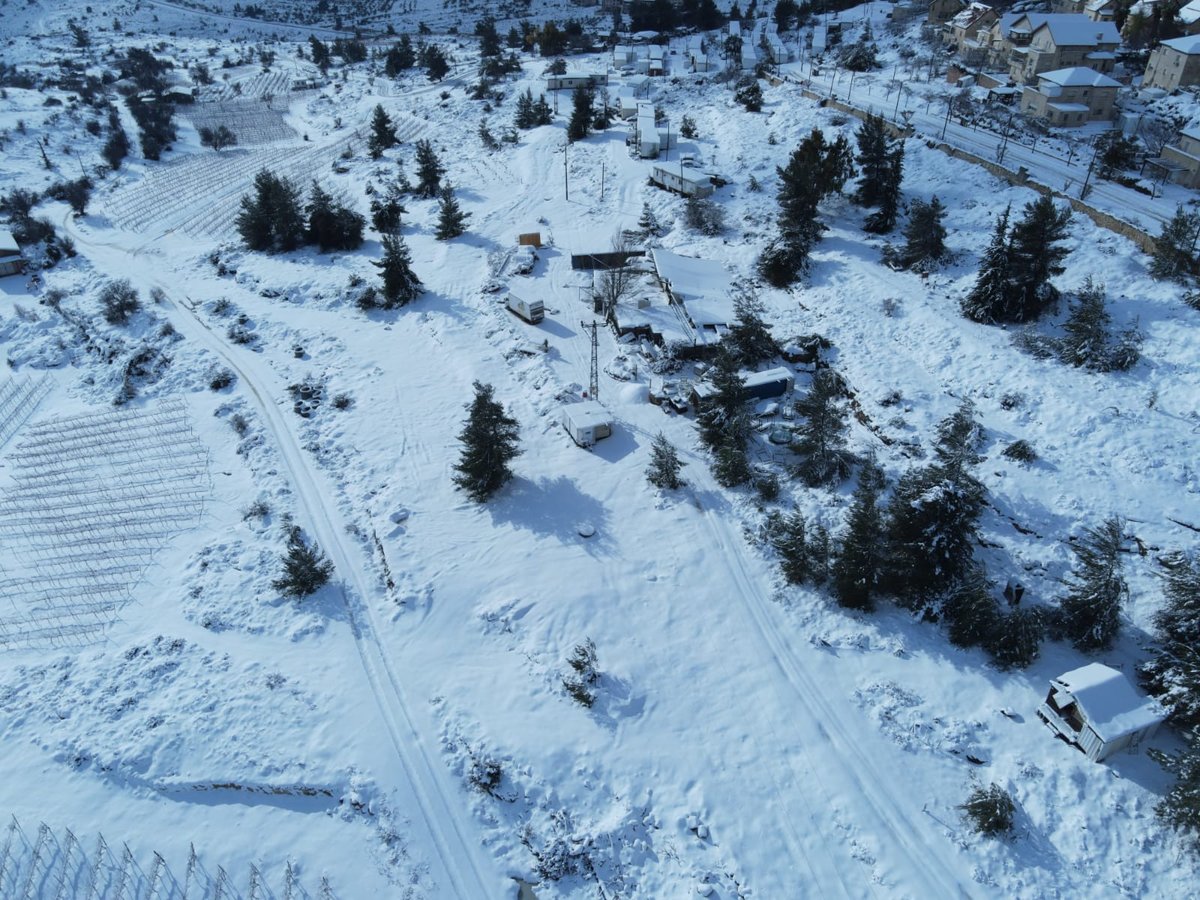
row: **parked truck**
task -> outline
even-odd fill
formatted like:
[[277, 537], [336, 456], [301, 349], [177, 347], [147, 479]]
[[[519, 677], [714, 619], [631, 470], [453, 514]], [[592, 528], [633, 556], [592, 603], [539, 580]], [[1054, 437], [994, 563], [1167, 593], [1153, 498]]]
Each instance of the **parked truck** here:
[[536, 324], [542, 321], [544, 317], [544, 304], [542, 300], [527, 301], [514, 294], [509, 294], [506, 307], [512, 312], [531, 324]]

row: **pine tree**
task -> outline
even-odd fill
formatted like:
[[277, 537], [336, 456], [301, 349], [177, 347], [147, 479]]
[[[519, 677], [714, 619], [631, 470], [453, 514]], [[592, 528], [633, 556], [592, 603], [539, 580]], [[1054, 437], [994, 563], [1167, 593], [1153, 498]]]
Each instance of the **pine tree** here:
[[380, 271], [382, 282], [383, 308], [390, 309], [404, 306], [413, 301], [421, 293], [422, 284], [411, 268], [411, 257], [408, 247], [400, 235], [385, 234], [381, 242], [384, 252], [382, 260], [372, 262]]
[[486, 119], [481, 119], [477, 131], [481, 142], [486, 149], [492, 152], [499, 151], [501, 148], [500, 142], [494, 136], [489, 127]]
[[1036, 320], [1058, 300], [1059, 292], [1050, 282], [1051, 277], [1062, 273], [1065, 269], [1062, 263], [1069, 251], [1061, 242], [1065, 237], [1072, 217], [1069, 205], [1058, 209], [1048, 194], [1024, 206], [1022, 219], [1013, 226], [1011, 234], [1011, 266], [1014, 294], [1010, 321], [1020, 322]]
[[524, 92], [518, 95], [514, 118], [514, 127], [524, 130], [534, 127], [536, 123], [534, 102], [531, 89], [527, 88]]
[[114, 170], [118, 169], [130, 151], [130, 143], [126, 132], [117, 124], [112, 130], [102, 150], [102, 154], [109, 167]]
[[744, 448], [744, 441], [740, 442], [727, 435], [715, 450], [712, 468], [713, 475], [721, 486], [729, 488], [749, 483], [753, 475]]
[[651, 209], [648, 202], [643, 202], [642, 211], [638, 221], [638, 233], [645, 239], [661, 236], [662, 232], [662, 227], [657, 218]]
[[1149, 748], [1148, 755], [1176, 777], [1176, 781], [1156, 806], [1156, 814], [1160, 820], [1183, 834], [1193, 849], [1200, 850], [1200, 729], [1193, 729], [1186, 734], [1186, 745], [1184, 749], [1168, 754], [1156, 748]]
[[1149, 272], [1154, 278], [1186, 283], [1196, 268], [1196, 256], [1195, 249], [1200, 232], [1200, 213], [1186, 212], [1182, 206], [1178, 206], [1171, 220], [1163, 224], [1162, 230], [1155, 243], [1155, 250], [1150, 263]]
[[961, 647], [985, 646], [992, 640], [1000, 618], [1000, 611], [983, 567], [974, 563], [969, 565], [961, 578], [952, 585], [942, 605], [941, 615], [947, 629], [947, 636], [954, 645]]
[[1168, 711], [1171, 721], [1182, 728], [1200, 728], [1200, 557], [1175, 556], [1169, 559], [1164, 594], [1165, 603], [1153, 617], [1158, 639], [1158, 647], [1141, 671], [1144, 685], [1149, 693], [1157, 697]]
[[534, 126], [550, 125], [553, 121], [553, 110], [546, 98], [544, 94], [540, 94], [538, 99], [534, 105]]
[[299, 189], [288, 180], [263, 169], [255, 177], [253, 193], [242, 197], [241, 210], [236, 219], [236, 226], [243, 240], [250, 249], [262, 251], [274, 250], [284, 252], [296, 249], [303, 242], [305, 227]]
[[446, 172], [428, 139], [417, 140], [415, 147], [417, 174], [417, 184], [414, 192], [420, 197], [431, 198], [439, 195], [441, 191], [441, 178]]
[[879, 188], [878, 209], [864, 219], [864, 230], [869, 233], [884, 234], [891, 232], [895, 226], [898, 215], [900, 203], [903, 165], [903, 144], [898, 142], [895, 147], [889, 154], [884, 173], [884, 179]]
[[752, 367], [778, 354], [778, 346], [763, 318], [764, 306], [756, 296], [742, 293], [734, 299], [734, 319], [725, 338], [743, 366]]
[[928, 204], [918, 199], [910, 202], [909, 209], [909, 219], [903, 231], [905, 242], [903, 248], [895, 254], [895, 262], [902, 268], [925, 272], [930, 271], [948, 255], [945, 244], [946, 229], [943, 223], [945, 209], [935, 195]]
[[985, 646], [998, 666], [1005, 669], [1028, 667], [1036, 660], [1040, 652], [1041, 639], [1045, 629], [1042, 619], [1037, 610], [1017, 608], [1000, 614], [990, 640]]
[[1119, 616], [1121, 603], [1129, 593], [1122, 574], [1121, 548], [1125, 526], [1119, 518], [1108, 518], [1098, 529], [1085, 529], [1085, 533], [1071, 548], [1076, 558], [1075, 566], [1067, 580], [1068, 592], [1060, 603], [1064, 632], [1077, 649], [1086, 651], [1107, 649], [1116, 637], [1120, 626]]
[[287, 552], [282, 561], [284, 570], [282, 575], [272, 582], [272, 587], [285, 596], [300, 600], [314, 593], [327, 583], [333, 571], [333, 564], [323, 554], [316, 544], [309, 546], [305, 543], [301, 531], [298, 527], [292, 527], [289, 532]]
[[371, 123], [371, 134], [368, 140], [368, 149], [371, 159], [379, 159], [384, 151], [394, 146], [397, 142], [396, 127], [381, 104], [376, 104]]
[[874, 597], [878, 587], [882, 555], [881, 548], [883, 526], [878, 500], [885, 486], [884, 474], [873, 458], [868, 458], [862, 466], [849, 515], [848, 529], [842, 539], [832, 567], [833, 589], [839, 604], [845, 607], [870, 611], [874, 608]]
[[740, 373], [737, 358], [721, 343], [708, 378], [714, 389], [714, 393], [703, 401], [697, 415], [701, 441], [713, 451], [728, 443], [741, 448], [749, 429], [745, 406], [749, 398], [745, 386], [745, 380]]
[[305, 236], [308, 242], [317, 244], [322, 252], [354, 249], [361, 245], [365, 221], [361, 215], [338, 203], [314, 180], [306, 210], [308, 215]]
[[413, 68], [416, 63], [416, 55], [409, 34], [403, 34], [397, 43], [392, 46], [386, 54], [384, 71], [388, 77], [394, 78], [403, 72]]
[[445, 55], [439, 46], [435, 44], [427, 44], [422, 52], [422, 63], [425, 67], [428, 79], [432, 82], [439, 82], [444, 79], [450, 70], [449, 63]]
[[439, 202], [438, 221], [435, 233], [436, 240], [450, 240], [461, 235], [465, 232], [465, 224], [470, 214], [463, 212], [454, 196], [452, 186], [448, 183], [442, 186]]
[[763, 104], [763, 95], [761, 86], [756, 78], [748, 77], [740, 82], [735, 91], [734, 100], [745, 108], [749, 112], [756, 113], [761, 111]]
[[808, 560], [808, 550], [806, 536], [807, 527], [804, 517], [797, 509], [784, 516], [776, 515], [768, 521], [769, 538], [772, 546], [779, 558], [781, 571], [788, 584], [801, 584], [809, 579]]
[[370, 207], [372, 218], [372, 226], [381, 234], [394, 234], [399, 232], [401, 225], [402, 215], [407, 212], [402, 200], [402, 196], [397, 185], [389, 185], [385, 193], [377, 195], [371, 199]]
[[647, 479], [651, 485], [666, 490], [674, 490], [682, 487], [684, 483], [679, 476], [681, 468], [685, 464], [679, 458], [675, 447], [669, 442], [664, 434], [660, 432], [655, 437], [651, 450], [651, 461], [647, 471]]
[[568, 141], [574, 142], [587, 137], [590, 132], [593, 118], [593, 94], [590, 88], [585, 86], [578, 86], [573, 93], [573, 108], [567, 131]]
[[868, 115], [855, 134], [858, 151], [855, 158], [860, 176], [858, 186], [852, 198], [856, 204], [869, 208], [879, 206], [884, 192], [883, 187], [889, 176], [891, 148], [882, 115]]
[[983, 460], [978, 453], [986, 439], [977, 418], [975, 406], [968, 400], [964, 400], [953, 412], [939, 423], [936, 429], [937, 439], [933, 449], [937, 464], [952, 477], [957, 479], [968, 478], [967, 468], [977, 465]]
[[1110, 328], [1111, 318], [1106, 308], [1105, 288], [1088, 277], [1076, 296], [1076, 300], [1063, 327], [1065, 335], [1059, 345], [1059, 359], [1073, 366], [1104, 370], [1107, 366], [1110, 353]]
[[459, 437], [463, 447], [462, 455], [455, 467], [454, 484], [476, 502], [485, 502], [514, 476], [509, 464], [521, 452], [519, 446], [519, 424], [494, 397], [494, 386], [476, 381], [474, 385], [475, 395], [473, 402], [468, 406], [469, 417]]
[[1005, 211], [998, 217], [991, 242], [984, 253], [974, 286], [961, 303], [962, 312], [968, 318], [976, 322], [989, 323], [1008, 320], [1009, 314], [1008, 305], [1012, 290], [1012, 271], [1011, 250], [1008, 234], [1008, 224], [1010, 211], [1007, 206]]
[[840, 401], [846, 393], [841, 378], [830, 369], [819, 369], [813, 376], [810, 392], [795, 403], [796, 412], [805, 420], [799, 429], [799, 438], [794, 448], [801, 460], [797, 468], [799, 476], [811, 487], [836, 483], [845, 479], [849, 475], [850, 462], [846, 447], [846, 412]]
[[313, 35], [310, 35], [309, 40], [312, 61], [320, 70], [323, 74], [327, 73], [329, 67], [331, 62], [331, 55], [328, 46]]

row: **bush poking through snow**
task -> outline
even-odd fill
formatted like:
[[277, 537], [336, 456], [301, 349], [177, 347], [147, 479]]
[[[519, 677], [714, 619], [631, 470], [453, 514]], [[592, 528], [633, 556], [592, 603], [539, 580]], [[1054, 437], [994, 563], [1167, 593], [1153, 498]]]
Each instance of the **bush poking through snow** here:
[[960, 807], [977, 832], [987, 836], [999, 836], [1008, 833], [1012, 830], [1015, 812], [1015, 803], [1007, 791], [994, 783], [987, 787], [976, 787], [966, 801]]
[[126, 279], [109, 281], [102, 291], [100, 297], [101, 308], [106, 322], [113, 325], [124, 325], [132, 315], [140, 310], [141, 304], [137, 292]]
[[466, 775], [468, 783], [475, 789], [492, 797], [498, 797], [497, 791], [503, 779], [503, 769], [500, 762], [486, 757], [472, 756]]
[[272, 582], [272, 587], [281, 592], [284, 596], [299, 600], [313, 594], [327, 583], [333, 571], [333, 564], [323, 554], [317, 545], [308, 546], [305, 542], [300, 527], [293, 526], [289, 532], [287, 553], [282, 560], [284, 572], [281, 577]]
[[572, 698], [583, 706], [590, 709], [595, 699], [594, 687], [599, 680], [598, 662], [594, 642], [589, 638], [584, 642], [576, 645], [567, 661], [573, 672], [562, 679], [563, 687]]
[[1030, 463], [1038, 459], [1038, 454], [1030, 443], [1023, 439], [1019, 439], [1006, 447], [1001, 453], [1002, 456], [1015, 461], [1023, 463]]

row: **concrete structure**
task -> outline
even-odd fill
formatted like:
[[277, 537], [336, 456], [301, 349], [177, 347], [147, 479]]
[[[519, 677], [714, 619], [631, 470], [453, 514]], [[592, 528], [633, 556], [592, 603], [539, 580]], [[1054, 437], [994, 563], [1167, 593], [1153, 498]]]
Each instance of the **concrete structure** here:
[[22, 273], [25, 268], [25, 260], [22, 255], [20, 247], [11, 232], [0, 228], [0, 277]]
[[1039, 74], [1036, 87], [1026, 85], [1021, 95], [1020, 112], [1027, 116], [1044, 119], [1052, 127], [1078, 127], [1089, 121], [1111, 119], [1113, 114], [1119, 83], [1105, 75], [1085, 67], [1074, 67]]
[[1181, 87], [1200, 83], [1200, 35], [1190, 35], [1163, 41], [1151, 54], [1141, 86], [1159, 88], [1168, 91], [1173, 91]]
[[1031, 83], [1041, 73], [1065, 68], [1088, 67], [1102, 73], [1111, 72], [1115, 64], [1115, 52], [1122, 42], [1113, 22], [1096, 22], [1081, 14], [1023, 14], [1010, 25], [1006, 39], [1009, 50], [1008, 67], [1011, 80], [1020, 84]]
[[945, 25], [967, 6], [966, 0], [930, 0], [927, 16], [927, 22], [932, 25]]
[[1127, 679], [1118, 671], [1096, 662], [1064, 674], [1052, 680], [1046, 699], [1037, 710], [1038, 717], [1067, 742], [1077, 747], [1090, 759], [1098, 762], [1123, 749], [1136, 750], [1144, 740], [1151, 738], [1165, 717], [1165, 713], [1155, 701], [1139, 695]]
[[1200, 188], [1200, 128], [1190, 128], [1183, 131], [1177, 144], [1165, 146], [1159, 159], [1155, 161], [1158, 169], [1165, 170], [1172, 181], [1188, 188]]
[[1180, 8], [1177, 14], [1177, 18], [1182, 25], [1184, 33], [1188, 35], [1200, 33], [1200, 0], [1190, 0], [1190, 2]]
[[947, 23], [942, 34], [943, 43], [954, 48], [960, 54], [966, 53], [976, 45], [976, 40], [980, 31], [988, 29], [999, 20], [999, 15], [990, 5], [974, 2], [960, 12]]

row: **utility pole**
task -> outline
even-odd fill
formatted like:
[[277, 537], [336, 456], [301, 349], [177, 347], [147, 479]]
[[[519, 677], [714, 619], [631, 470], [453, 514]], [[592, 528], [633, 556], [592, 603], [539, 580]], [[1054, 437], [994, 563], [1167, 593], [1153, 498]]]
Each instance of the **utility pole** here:
[[946, 114], [940, 140], [944, 140], [951, 112], [953, 100], [952, 96], [947, 99], [947, 105]]
[[602, 160], [601, 165], [601, 190], [600, 199], [602, 203], [604, 199], [605, 187], [605, 161]]
[[569, 139], [564, 145], [564, 196], [565, 200], [569, 200], [569, 186], [568, 165]]
[[598, 371], [598, 323], [594, 321], [590, 323], [580, 321], [584, 329], [590, 329], [591, 351], [589, 379], [589, 398], [597, 401], [599, 384]]
[[1081, 189], [1080, 195], [1079, 199], [1084, 200], [1087, 196], [1090, 189], [1089, 184], [1094, 167], [1095, 162], [1099, 152], [1099, 146], [1096, 146], [1085, 177], [1085, 181]]

